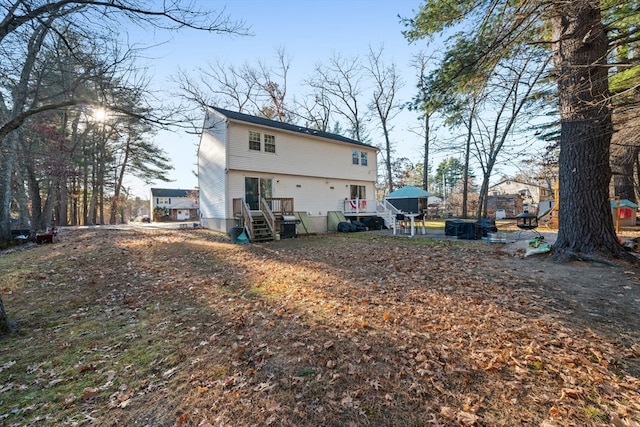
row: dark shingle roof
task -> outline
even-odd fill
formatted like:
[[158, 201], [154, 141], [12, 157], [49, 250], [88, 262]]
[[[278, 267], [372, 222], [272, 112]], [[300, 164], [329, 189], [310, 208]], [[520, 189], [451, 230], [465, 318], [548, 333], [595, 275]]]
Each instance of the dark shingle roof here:
[[209, 107], [232, 120], [250, 123], [303, 134], [311, 135], [333, 140], [377, 149], [371, 145], [363, 143], [340, 135], [300, 126], [259, 117], [215, 107]]
[[191, 189], [186, 190], [180, 189], [167, 189], [151, 188], [151, 193], [153, 197], [188, 197], [188, 194], [195, 190]]

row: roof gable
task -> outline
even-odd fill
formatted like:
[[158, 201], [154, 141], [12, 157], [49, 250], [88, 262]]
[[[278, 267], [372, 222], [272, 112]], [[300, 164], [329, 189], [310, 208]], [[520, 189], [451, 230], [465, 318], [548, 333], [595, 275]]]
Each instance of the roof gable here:
[[502, 184], [511, 185], [512, 183], [521, 185], [526, 186], [539, 188], [547, 190], [549, 188], [544, 185], [540, 185], [540, 184], [523, 181], [515, 179], [503, 179], [497, 183], [490, 186], [489, 185], [489, 189], [493, 189], [493, 188], [502, 186]]
[[216, 107], [209, 107], [213, 110], [226, 117], [231, 120], [244, 122], [297, 133], [307, 135], [315, 136], [336, 141], [362, 146], [377, 150], [377, 148], [369, 144], [367, 144], [340, 135], [300, 126], [292, 124], [268, 119], [260, 117], [232, 111]]

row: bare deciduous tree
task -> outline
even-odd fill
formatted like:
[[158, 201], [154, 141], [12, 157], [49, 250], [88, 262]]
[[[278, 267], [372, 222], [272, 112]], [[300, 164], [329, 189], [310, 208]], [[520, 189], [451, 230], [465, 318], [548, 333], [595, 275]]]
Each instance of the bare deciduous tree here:
[[[186, 27], [216, 33], [245, 34], [244, 23], [232, 21], [222, 13], [192, 9], [193, 3], [177, 1], [159, 3], [148, 0], [133, 1], [123, 0], [64, 0], [52, 1], [17, 0], [0, 4], [3, 15], [0, 20], [0, 75], [0, 166], [0, 240], [10, 239], [10, 210], [12, 199], [23, 200], [23, 194], [14, 195], [12, 178], [16, 171], [31, 184], [31, 195], [40, 194], [40, 184], [46, 184], [45, 193], [52, 197], [62, 182], [59, 175], [47, 182], [39, 181], [35, 168], [30, 168], [27, 161], [18, 168], [15, 162], [17, 149], [23, 142], [20, 133], [25, 124], [46, 112], [61, 112], [72, 107], [79, 109], [96, 104], [95, 98], [86, 97], [82, 90], [87, 82], [97, 82], [96, 78], [106, 69], [119, 66], [122, 56], [116, 54], [109, 58], [110, 50], [92, 51], [90, 55], [75, 57], [76, 62], [65, 62], [75, 68], [75, 79], [65, 81], [64, 77], [71, 75], [49, 67], [49, 59], [43, 55], [55, 52], [53, 40], [60, 40], [73, 55], [81, 54], [84, 40], [85, 48], [100, 30], [105, 40], [117, 40], [123, 20], [150, 25], [160, 29], [175, 30]], [[124, 106], [110, 105], [110, 109], [145, 122], [165, 125], [171, 122], [164, 113], [156, 114], [150, 110], [128, 111]], [[93, 194], [104, 189], [105, 168], [109, 154], [105, 149], [91, 173], [98, 178]], [[38, 220], [36, 226], [41, 226], [52, 209], [54, 198], [49, 196], [43, 204], [36, 211], [44, 214], [45, 219]], [[11, 329], [2, 304], [0, 304], [0, 332]], [[43, 84], [46, 77], [55, 82], [57, 74], [57, 85]], [[15, 186], [22, 193], [25, 186]], [[61, 122], [66, 127], [68, 122], [63, 118]], [[95, 68], [95, 64], [108, 66]], [[91, 56], [98, 60], [92, 63]], [[52, 93], [54, 86], [58, 91]], [[46, 145], [46, 138], [41, 141]]]
[[358, 58], [345, 58], [335, 53], [327, 62], [327, 65], [316, 65], [313, 75], [304, 82], [318, 93], [324, 94], [331, 104], [333, 113], [345, 120], [349, 125], [348, 132], [352, 138], [362, 142], [368, 142], [368, 131], [364, 123], [369, 119], [366, 109], [362, 107], [363, 84], [364, 74]]
[[483, 118], [481, 114], [475, 114], [473, 120], [477, 124], [476, 131], [473, 135], [474, 154], [480, 165], [483, 175], [478, 206], [478, 217], [487, 217], [487, 198], [490, 178], [497, 163], [514, 131], [517, 122], [525, 120], [524, 114], [527, 107], [532, 108], [531, 96], [542, 77], [548, 70], [549, 61], [538, 61], [539, 55], [534, 51], [529, 51], [529, 56], [525, 56], [519, 61], [511, 60], [500, 63], [493, 78], [489, 80], [482, 107], [493, 111], [494, 115], [487, 120]]
[[384, 62], [382, 57], [383, 51], [382, 47], [375, 52], [370, 46], [368, 57], [368, 64], [365, 68], [373, 82], [373, 90], [371, 102], [371, 107], [379, 121], [384, 141], [383, 149], [385, 154], [384, 158], [386, 173], [386, 186], [388, 193], [392, 192], [394, 189], [392, 169], [392, 161], [393, 145], [391, 140], [392, 120], [399, 113], [401, 105], [397, 99], [398, 92], [404, 85], [400, 76], [394, 63], [387, 65]]

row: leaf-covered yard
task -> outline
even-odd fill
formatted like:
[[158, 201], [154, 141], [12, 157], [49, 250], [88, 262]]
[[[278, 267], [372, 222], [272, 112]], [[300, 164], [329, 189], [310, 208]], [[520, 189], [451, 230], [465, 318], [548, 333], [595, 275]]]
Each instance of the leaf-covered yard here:
[[365, 233], [309, 237], [255, 245], [232, 245], [227, 237], [205, 230], [62, 230], [60, 242], [0, 256], [1, 293], [8, 315], [21, 325], [18, 333], [0, 342], [0, 417], [6, 426], [51, 425], [242, 426], [640, 426], [640, 270], [632, 266], [552, 265], [534, 258], [520, 259], [484, 242], [394, 238]]

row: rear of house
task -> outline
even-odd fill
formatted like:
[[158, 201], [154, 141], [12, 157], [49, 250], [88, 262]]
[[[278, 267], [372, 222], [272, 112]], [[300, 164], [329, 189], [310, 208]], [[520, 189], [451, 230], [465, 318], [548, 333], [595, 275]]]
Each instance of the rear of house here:
[[[253, 214], [266, 209], [267, 221], [271, 214], [278, 216], [295, 214], [304, 217], [306, 227], [317, 233], [327, 232], [327, 218], [330, 212], [343, 212], [346, 200], [357, 200], [361, 208], [369, 200], [375, 213], [375, 185], [377, 177], [377, 148], [339, 135], [217, 108], [208, 108], [198, 151], [198, 174], [200, 194], [201, 224], [206, 227], [226, 232]], [[243, 215], [243, 205], [249, 212]]]

